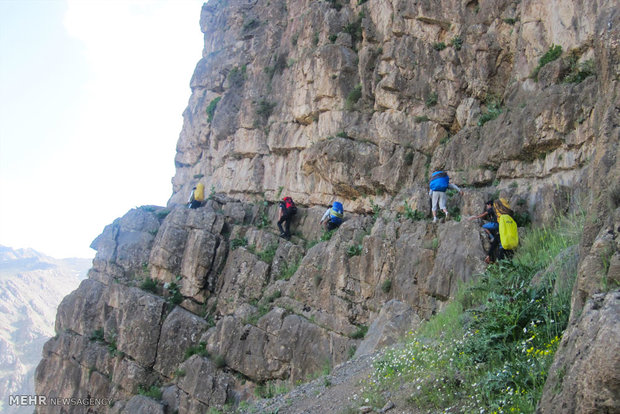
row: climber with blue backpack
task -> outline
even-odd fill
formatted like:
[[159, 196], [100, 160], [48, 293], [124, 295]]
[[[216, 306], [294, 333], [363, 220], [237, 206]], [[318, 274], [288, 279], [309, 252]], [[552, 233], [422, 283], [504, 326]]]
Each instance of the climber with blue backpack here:
[[343, 220], [343, 206], [341, 202], [336, 201], [332, 203], [332, 207], [327, 209], [321, 219], [319, 224], [323, 225], [326, 231], [330, 231], [336, 229], [342, 224]]
[[435, 171], [431, 176], [429, 185], [430, 187], [429, 195], [431, 196], [431, 209], [434, 223], [437, 221], [436, 212], [438, 204], [444, 213], [447, 221], [449, 214], [446, 207], [446, 192], [449, 187], [457, 191], [462, 195], [463, 193], [459, 187], [449, 182], [449, 177], [447, 173], [443, 171]]

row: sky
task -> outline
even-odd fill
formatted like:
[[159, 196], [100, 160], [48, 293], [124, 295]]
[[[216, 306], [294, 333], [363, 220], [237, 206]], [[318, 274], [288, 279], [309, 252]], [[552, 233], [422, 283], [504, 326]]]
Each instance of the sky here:
[[133, 208], [143, 205], [165, 205], [171, 195], [176, 143], [182, 127], [182, 114], [190, 97], [189, 83], [196, 64], [201, 57], [204, 42], [199, 23], [203, 0], [0, 0], [0, 244], [15, 248], [32, 248], [55, 258], [74, 257], [92, 258], [96, 252], [88, 247], [107, 225]]

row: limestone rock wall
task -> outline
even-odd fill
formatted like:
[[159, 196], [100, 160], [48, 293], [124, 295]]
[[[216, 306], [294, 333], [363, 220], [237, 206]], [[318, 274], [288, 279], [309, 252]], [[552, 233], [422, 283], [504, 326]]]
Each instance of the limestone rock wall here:
[[[200, 21], [206, 44], [191, 81], [192, 90], [177, 147], [173, 193], [166, 208], [149, 206], [134, 209], [110, 225], [92, 244], [98, 252], [88, 279], [59, 306], [55, 337], [46, 346], [37, 373], [37, 393], [51, 396], [107, 395], [116, 401], [108, 412], [198, 412], [248, 398], [265, 383], [295, 383], [342, 362], [354, 354], [362, 355], [395, 341], [401, 333], [440, 310], [455, 293], [458, 285], [484, 269], [485, 239], [476, 223], [450, 221], [439, 226], [406, 218], [413, 210], [429, 214], [427, 180], [433, 169], [445, 169], [465, 194], [449, 196], [448, 207], [455, 214], [478, 214], [489, 196], [507, 197], [520, 217], [545, 225], [564, 212], [583, 207], [590, 215], [579, 251], [579, 277], [574, 287], [572, 325], [582, 324], [592, 296], [605, 284], [618, 283], [618, 241], [620, 104], [619, 11], [613, 0], [389, 1], [221, 0], [204, 4]], [[290, 242], [276, 236], [277, 199], [290, 194], [299, 205]], [[317, 223], [333, 199], [344, 201], [347, 220], [328, 240]], [[210, 196], [204, 207], [192, 211], [184, 206], [191, 189], [200, 180]], [[579, 354], [579, 330], [565, 339], [566, 359]], [[561, 55], [542, 66], [539, 59], [556, 50], [561, 46]], [[610, 294], [604, 309], [616, 309], [617, 297]], [[591, 315], [608, 329], [611, 318]], [[39, 412], [60, 412], [60, 407], [43, 407]], [[139, 394], [157, 394], [158, 402]]]
[[[398, 210], [404, 197], [410, 197], [414, 208], [426, 208], [421, 200], [430, 171], [440, 167], [449, 171], [454, 182], [484, 197], [500, 192], [525, 208], [537, 223], [550, 221], [558, 210], [565, 210], [576, 193], [582, 199], [606, 191], [599, 179], [602, 173], [611, 182], [618, 182], [618, 13], [615, 1], [465, 1], [419, 2], [376, 0], [365, 2], [292, 1], [275, 3], [261, 1], [211, 1], [203, 7], [201, 26], [206, 38], [203, 56], [191, 81], [192, 93], [178, 144], [171, 205], [184, 203], [194, 183], [202, 180], [208, 188], [247, 200], [258, 194], [273, 202], [283, 191], [306, 205], [327, 204], [337, 197], [351, 211], [371, 211], [371, 202]], [[539, 59], [555, 45], [562, 46], [562, 57], [538, 69]], [[466, 204], [467, 212], [481, 208], [478, 203]]]
[[[396, 340], [404, 332], [440, 309], [454, 292], [457, 285], [483, 269], [483, 238], [474, 222], [446, 223], [441, 230], [425, 221], [413, 222], [403, 217], [352, 215], [329, 240], [320, 241], [322, 233], [318, 224], [322, 210], [300, 208], [294, 224], [295, 235], [290, 242], [276, 236], [273, 224], [277, 210], [275, 205], [251, 205], [224, 196], [215, 196], [199, 209], [144, 207], [132, 210], [112, 224], [92, 244], [99, 249], [88, 278], [60, 304], [56, 322], [57, 336], [46, 344], [43, 359], [37, 370], [37, 392], [50, 397], [81, 398], [85, 395], [103, 395], [116, 401], [110, 412], [124, 412], [153, 403], [135, 395], [154, 389], [162, 391], [160, 410], [200, 412], [251, 396], [254, 388], [266, 382], [281, 381], [291, 383], [307, 379], [350, 358], [360, 348], [359, 353], [368, 353]], [[40, 412], [57, 412], [61, 407], [40, 407]], [[368, 341], [359, 333], [372, 327]], [[454, 235], [462, 239], [462, 243], [452, 243]], [[385, 323], [371, 325], [379, 316]]]

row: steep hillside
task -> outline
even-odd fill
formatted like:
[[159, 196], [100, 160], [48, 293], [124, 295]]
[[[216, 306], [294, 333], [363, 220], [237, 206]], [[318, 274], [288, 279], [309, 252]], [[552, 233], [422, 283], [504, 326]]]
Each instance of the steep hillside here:
[[[98, 252], [87, 280], [60, 304], [56, 322], [57, 337], [47, 342], [37, 373], [37, 393], [51, 397], [106, 398], [96, 410], [112, 412], [199, 412], [237, 405], [271, 389], [311, 380], [355, 356], [362, 357], [392, 343], [447, 306], [462, 284], [476, 279], [486, 266], [483, 260], [488, 241], [475, 221], [458, 221], [462, 215], [478, 214], [489, 197], [507, 197], [521, 224], [548, 225], [559, 215], [580, 209], [588, 212], [578, 254], [577, 278], [572, 299], [571, 326], [582, 326], [595, 293], [606, 291], [620, 281], [619, 227], [620, 175], [617, 156], [620, 131], [618, 84], [620, 77], [620, 12], [615, 1], [385, 1], [219, 1], [205, 3], [200, 19], [206, 45], [191, 82], [191, 94], [177, 148], [173, 193], [167, 207], [144, 206], [130, 211], [110, 225], [92, 244]], [[436, 169], [446, 170], [465, 194], [449, 194], [448, 206], [453, 220], [435, 224], [429, 221], [428, 176]], [[290, 194], [299, 204], [291, 241], [277, 237], [277, 199]], [[551, 413], [574, 390], [607, 385], [562, 381], [561, 367], [551, 374], [557, 385], [544, 396]], [[318, 223], [326, 205], [337, 199], [345, 204], [346, 222], [334, 233], [324, 233]], [[567, 335], [557, 359], [591, 355], [576, 334]], [[202, 208], [186, 209], [185, 202], [197, 182], [205, 184], [209, 198]], [[605, 373], [612, 377], [617, 360], [597, 360]], [[601, 320], [602, 330], [615, 326], [618, 314]], [[39, 406], [39, 412], [60, 412], [62, 406]], [[86, 412], [84, 405], [72, 405], [71, 412]]]
[[40, 360], [43, 344], [55, 335], [53, 327], [57, 307], [63, 297], [76, 288], [84, 277], [91, 264], [91, 260], [83, 259], [68, 259], [60, 260], [49, 257], [30, 249], [20, 249], [16, 250], [0, 245], [0, 328], [0, 406], [5, 405], [3, 412], [14, 413], [33, 410], [11, 408], [6, 405], [9, 395], [34, 393], [34, 371]]

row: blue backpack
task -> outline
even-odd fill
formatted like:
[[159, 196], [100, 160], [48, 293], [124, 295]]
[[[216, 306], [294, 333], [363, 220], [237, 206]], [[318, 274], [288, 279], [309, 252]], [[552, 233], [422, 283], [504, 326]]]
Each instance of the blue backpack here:
[[343, 206], [341, 202], [335, 201], [330, 211], [330, 221], [335, 224], [339, 225], [342, 223], [343, 219]]
[[449, 177], [447, 173], [442, 171], [437, 171], [432, 174], [430, 182], [430, 190], [444, 192], [447, 190], [449, 183]]

